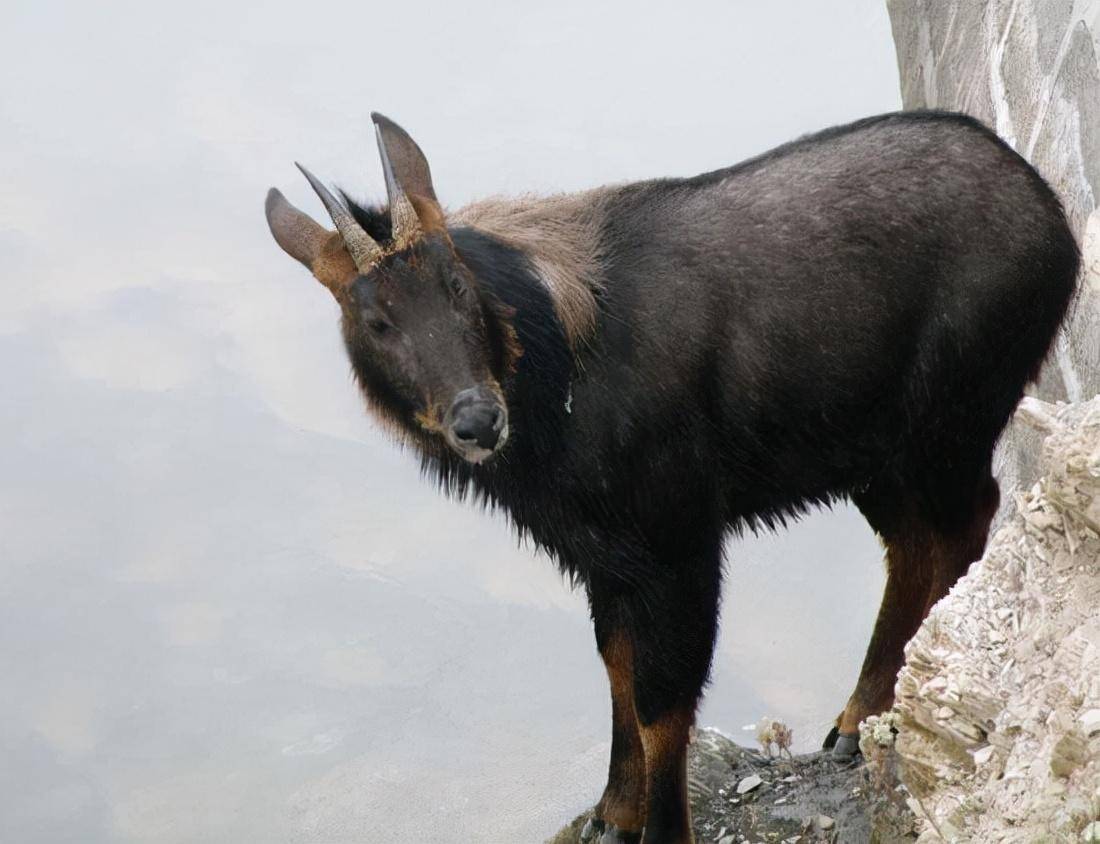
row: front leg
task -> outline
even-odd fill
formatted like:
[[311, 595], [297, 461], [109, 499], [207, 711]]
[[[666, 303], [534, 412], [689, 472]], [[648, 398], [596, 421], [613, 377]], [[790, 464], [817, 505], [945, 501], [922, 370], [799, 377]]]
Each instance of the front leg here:
[[[697, 705], [708, 676], [716, 633], [720, 579], [720, 536], [717, 532], [703, 554], [687, 555], [675, 564], [654, 566], [631, 589], [603, 602], [593, 593], [593, 613], [613, 692], [613, 712], [618, 698], [609, 782], [597, 810], [596, 828], [603, 824], [604, 842], [637, 841], [640, 830], [642, 844], [693, 844], [693, 834], [687, 788], [687, 747]], [[639, 764], [638, 743], [645, 761]], [[639, 809], [644, 816], [644, 823], [638, 824]], [[600, 628], [610, 632], [601, 640]], [[629, 668], [631, 683], [624, 682]]]
[[687, 784], [687, 752], [691, 728], [694, 723], [696, 703], [684, 701], [670, 708], [652, 721], [640, 726], [647, 767], [647, 809], [643, 844], [690, 844], [694, 841]]
[[606, 618], [596, 617], [595, 622], [597, 645], [607, 671], [612, 699], [612, 741], [607, 785], [594, 811], [594, 817], [582, 834], [582, 842], [600, 842], [604, 844], [635, 844], [640, 840], [645, 818], [646, 767], [644, 749], [636, 718], [634, 696], [633, 644], [629, 635], [621, 626], [613, 626]]
[[635, 706], [646, 759], [647, 778], [646, 813], [643, 844], [690, 844], [694, 841], [687, 785], [687, 750], [697, 705], [709, 675], [717, 624], [720, 567], [717, 547], [712, 558], [697, 562], [693, 570], [681, 571], [647, 596], [638, 614], [635, 636]]

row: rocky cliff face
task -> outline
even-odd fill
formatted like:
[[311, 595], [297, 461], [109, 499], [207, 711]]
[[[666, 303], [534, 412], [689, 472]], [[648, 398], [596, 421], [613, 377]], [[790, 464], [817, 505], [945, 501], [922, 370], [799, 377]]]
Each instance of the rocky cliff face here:
[[[1046, 436], [1041, 458], [1042, 480], [1014, 497], [1015, 513], [996, 534], [986, 555], [933, 611], [907, 649], [907, 662], [898, 679], [896, 708], [885, 720], [898, 731], [895, 743], [901, 777], [912, 795], [910, 806], [922, 821], [922, 841], [1100, 841], [1100, 397], [1085, 403], [1057, 407], [1028, 398], [1018, 414]], [[873, 719], [865, 726], [863, 744], [868, 758], [882, 757], [877, 744], [890, 744], [891, 733]]]
[[[897, 52], [904, 108], [940, 108], [967, 112], [983, 120], [1032, 162], [1061, 195], [1073, 227], [1085, 247], [1086, 269], [1079, 301], [1035, 392], [1047, 400], [1081, 401], [1100, 392], [1100, 170], [1100, 0], [992, 0], [978, 3], [965, 0], [887, 0]], [[1018, 483], [1028, 487], [1036, 478], [1037, 435], [1016, 423], [1003, 440], [996, 468], [1005, 490]]]

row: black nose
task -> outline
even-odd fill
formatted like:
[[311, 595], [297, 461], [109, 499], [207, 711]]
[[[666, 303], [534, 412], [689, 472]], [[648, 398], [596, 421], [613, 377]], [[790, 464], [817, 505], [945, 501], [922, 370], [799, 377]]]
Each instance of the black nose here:
[[503, 410], [493, 394], [475, 388], [466, 390], [458, 394], [449, 412], [451, 432], [456, 441], [463, 445], [476, 446], [489, 451], [495, 448], [500, 438], [504, 425], [505, 418]]

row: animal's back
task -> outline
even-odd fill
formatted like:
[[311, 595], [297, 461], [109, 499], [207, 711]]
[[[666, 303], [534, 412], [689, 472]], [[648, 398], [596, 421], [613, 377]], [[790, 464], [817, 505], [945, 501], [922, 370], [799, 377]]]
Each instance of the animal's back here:
[[[603, 326], [637, 357], [655, 361], [658, 378], [643, 387], [649, 395], [624, 396], [622, 406], [644, 407], [653, 419], [654, 400], [683, 401], [659, 392], [664, 383], [703, 383], [716, 394], [705, 403], [719, 434], [713, 445], [735, 482], [735, 511], [768, 510], [772, 505], [768, 479], [776, 479], [775, 498], [789, 498], [793, 486], [809, 499], [829, 497], [891, 465], [949, 459], [996, 438], [1048, 349], [1074, 290], [1078, 258], [1076, 245], [1054, 193], [1025, 161], [980, 123], [953, 113], [905, 113], [879, 117], [807, 137], [739, 166], [685, 180], [670, 180], [625, 187], [611, 234], [613, 248], [606, 306], [614, 317]], [[616, 327], [621, 313], [631, 324]]]

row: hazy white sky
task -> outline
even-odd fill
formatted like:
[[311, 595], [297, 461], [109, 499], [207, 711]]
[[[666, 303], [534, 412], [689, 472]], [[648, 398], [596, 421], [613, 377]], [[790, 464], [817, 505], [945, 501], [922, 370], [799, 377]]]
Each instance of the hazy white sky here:
[[[368, 422], [349, 378], [330, 297], [272, 244], [261, 213], [264, 191], [274, 183], [306, 208], [319, 209], [291, 162], [297, 159], [367, 197], [384, 194], [367, 114], [379, 109], [405, 125], [429, 155], [440, 197], [453, 207], [485, 194], [571, 190], [611, 181], [698, 172], [732, 163], [804, 132], [900, 106], [886, 7], [880, 0], [778, 3], [419, 3], [18, 3], [5, 5], [0, 43], [0, 264], [4, 286], [0, 322], [0, 646], [0, 839], [27, 842], [537, 840], [598, 796], [606, 761], [608, 702], [582, 599], [568, 592], [549, 563], [516, 546], [503, 522], [442, 500]], [[817, 742], [853, 684], [881, 588], [876, 544], [855, 513], [840, 510], [777, 538], [732, 545], [720, 654], [703, 721], [732, 731], [766, 712], [790, 720], [802, 748]]]

